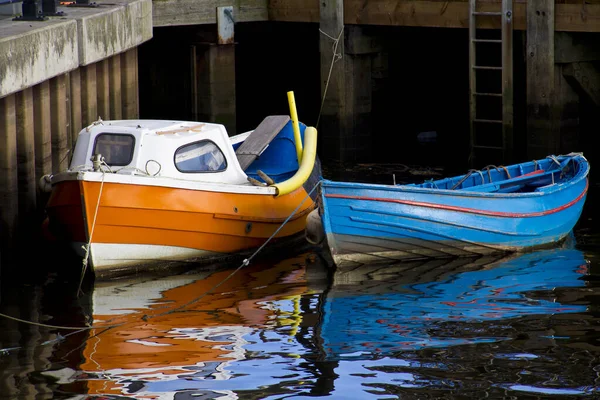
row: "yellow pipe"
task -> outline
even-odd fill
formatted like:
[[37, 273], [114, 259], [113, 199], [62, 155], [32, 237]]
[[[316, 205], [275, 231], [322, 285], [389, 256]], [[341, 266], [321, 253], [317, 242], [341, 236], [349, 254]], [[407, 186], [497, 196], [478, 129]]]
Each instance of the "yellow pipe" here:
[[299, 124], [296, 107], [294, 95], [293, 91], [288, 91], [287, 93], [290, 110], [290, 114], [293, 126], [294, 136], [297, 155], [297, 160], [300, 165], [302, 159], [303, 153], [303, 149], [301, 137], [300, 135]]
[[278, 197], [294, 191], [304, 184], [309, 177], [313, 169], [316, 158], [317, 138], [317, 130], [313, 127], [307, 127], [304, 133], [305, 145], [301, 162], [298, 170], [292, 177], [285, 181], [271, 185], [270, 186], [275, 187], [277, 192], [275, 196]]

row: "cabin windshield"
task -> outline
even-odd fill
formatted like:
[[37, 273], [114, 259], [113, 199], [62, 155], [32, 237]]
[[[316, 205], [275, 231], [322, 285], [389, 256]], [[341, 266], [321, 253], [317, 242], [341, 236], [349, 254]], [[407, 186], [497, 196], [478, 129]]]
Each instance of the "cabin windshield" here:
[[95, 138], [94, 148], [92, 154], [96, 155], [100, 154], [104, 159], [105, 163], [110, 166], [125, 166], [130, 164], [133, 158], [134, 151], [135, 137], [129, 134], [101, 133]]
[[178, 170], [185, 173], [206, 172], [215, 172], [224, 171], [227, 167], [226, 159], [223, 153], [215, 143], [209, 140], [203, 140], [203, 141], [192, 143], [179, 148], [175, 153], [175, 165]]

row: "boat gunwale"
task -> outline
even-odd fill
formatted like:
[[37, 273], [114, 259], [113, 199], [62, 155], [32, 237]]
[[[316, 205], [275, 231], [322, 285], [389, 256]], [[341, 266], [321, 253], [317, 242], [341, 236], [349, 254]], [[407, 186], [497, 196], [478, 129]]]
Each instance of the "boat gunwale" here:
[[[574, 156], [572, 160], [576, 160], [582, 166], [572, 178], [563, 182], [551, 185], [541, 191], [537, 191], [518, 193], [502, 193], [488, 192], [466, 191], [447, 189], [430, 188], [408, 185], [394, 185], [373, 183], [351, 182], [345, 182], [326, 179], [322, 179], [322, 187], [359, 188], [362, 190], [371, 190], [384, 191], [398, 193], [412, 193], [442, 195], [457, 197], [499, 198], [513, 198], [544, 197], [569, 188], [578, 184], [583, 180], [588, 178], [590, 168], [587, 160], [581, 156]], [[455, 177], [460, 178], [465, 175]], [[507, 182], [508, 180], [498, 182]], [[586, 185], [585, 192], [588, 186]]]

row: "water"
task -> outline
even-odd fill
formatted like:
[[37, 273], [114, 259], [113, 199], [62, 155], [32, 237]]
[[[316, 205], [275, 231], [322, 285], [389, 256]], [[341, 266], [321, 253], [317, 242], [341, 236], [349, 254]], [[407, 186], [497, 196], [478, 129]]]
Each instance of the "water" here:
[[599, 398], [600, 278], [600, 250], [595, 219], [592, 184], [585, 209], [574, 236], [559, 248], [509, 256], [365, 266], [354, 270], [333, 272], [319, 252], [311, 250], [279, 259], [258, 259], [236, 271], [239, 265], [221, 266], [212, 270], [194, 270], [171, 276], [148, 276], [79, 285], [78, 264], [68, 259], [59, 259], [68, 272], [41, 274], [51, 255], [42, 260], [24, 254], [17, 269], [35, 271], [20, 278], [3, 275], [0, 288], [0, 394], [1, 400], [32, 399], [272, 399], [326, 397], [339, 399], [528, 398]]

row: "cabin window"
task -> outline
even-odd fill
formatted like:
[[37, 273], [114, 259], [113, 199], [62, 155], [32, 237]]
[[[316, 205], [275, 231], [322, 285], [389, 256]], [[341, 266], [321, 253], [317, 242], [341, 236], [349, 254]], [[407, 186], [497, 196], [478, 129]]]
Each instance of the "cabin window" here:
[[93, 152], [93, 156], [99, 154], [104, 157], [104, 161], [110, 166], [125, 166], [130, 164], [133, 158], [135, 139], [133, 135], [125, 134], [102, 133], [96, 136]]
[[207, 140], [201, 141], [186, 145], [178, 149], [175, 154], [175, 164], [177, 169], [181, 172], [189, 173], [190, 172], [216, 172], [225, 170], [227, 166], [224, 154], [214, 142]]

